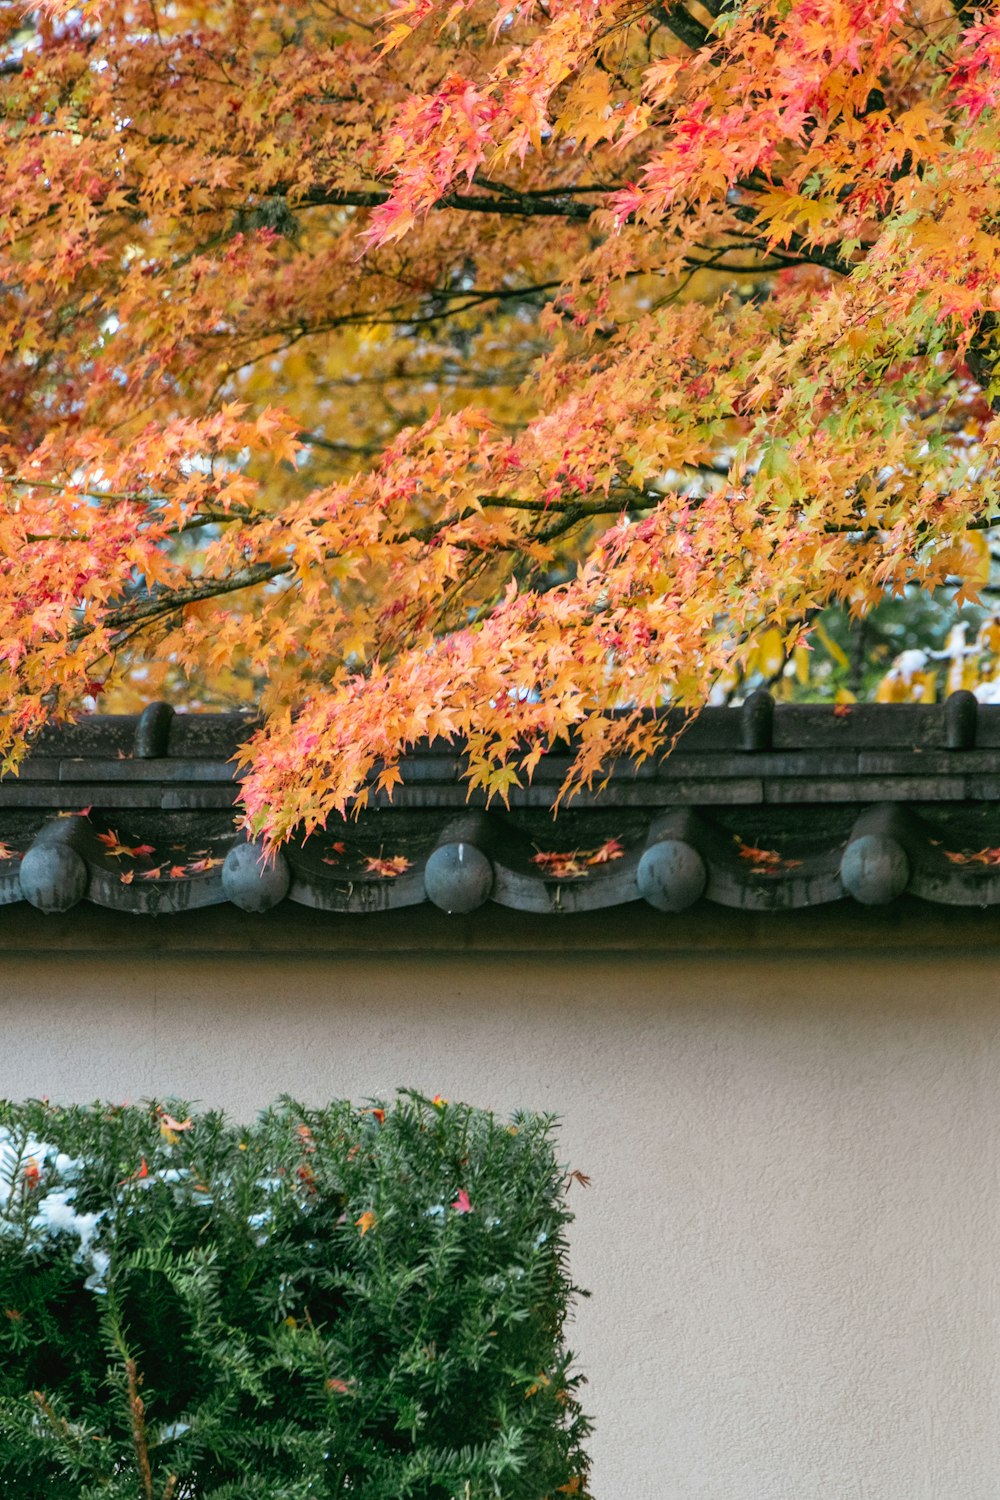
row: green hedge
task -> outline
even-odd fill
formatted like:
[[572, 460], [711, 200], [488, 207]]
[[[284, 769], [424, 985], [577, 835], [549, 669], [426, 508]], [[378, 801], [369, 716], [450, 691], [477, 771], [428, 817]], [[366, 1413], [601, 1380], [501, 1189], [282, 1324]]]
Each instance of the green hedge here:
[[468, 1107], [405, 1093], [392, 1105], [361, 1109], [341, 1101], [316, 1111], [284, 1099], [245, 1129], [212, 1112], [189, 1118], [182, 1105], [66, 1107], [0, 1104], [0, 1497], [4, 1500], [345, 1500], [537, 1500], [586, 1494], [585, 1419], [563, 1339], [564, 1321], [576, 1292], [567, 1275], [565, 1175], [554, 1154], [552, 1119], [517, 1115], [510, 1124]]

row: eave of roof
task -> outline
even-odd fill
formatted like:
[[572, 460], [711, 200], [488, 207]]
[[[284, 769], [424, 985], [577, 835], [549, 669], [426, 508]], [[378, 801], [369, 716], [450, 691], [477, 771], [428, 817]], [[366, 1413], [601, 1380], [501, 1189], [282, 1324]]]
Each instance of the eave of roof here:
[[738, 709], [707, 709], [690, 721], [673, 712], [662, 716], [663, 756], [612, 765], [600, 786], [584, 790], [554, 823], [548, 810], [569, 763], [570, 745], [545, 755], [530, 786], [512, 789], [509, 811], [486, 810], [462, 779], [462, 761], [449, 744], [424, 745], [406, 758], [393, 800], [380, 793], [361, 817], [289, 846], [269, 863], [233, 829], [233, 806], [239, 791], [231, 757], [254, 727], [248, 714], [176, 714], [165, 704], [153, 704], [139, 716], [95, 716], [43, 735], [17, 777], [0, 782], [0, 905], [26, 901], [45, 912], [65, 911], [81, 900], [133, 914], [166, 914], [226, 903], [260, 913], [286, 900], [323, 911], [363, 913], [431, 903], [450, 913], [470, 912], [489, 901], [526, 913], [591, 911], [643, 900], [663, 911], [678, 913], [702, 899], [745, 911], [793, 910], [853, 898], [868, 906], [888, 903], [904, 892], [951, 907], [1000, 905], [1000, 707], [980, 706], [970, 693], [954, 694], [944, 705], [777, 706], [762, 692]]

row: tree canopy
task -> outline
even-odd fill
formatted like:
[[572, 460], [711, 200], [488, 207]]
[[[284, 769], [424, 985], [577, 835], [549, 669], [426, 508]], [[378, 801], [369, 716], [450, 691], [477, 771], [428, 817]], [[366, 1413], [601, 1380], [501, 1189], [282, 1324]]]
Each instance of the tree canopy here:
[[[271, 841], [357, 805], [369, 777], [391, 788], [401, 752], [422, 736], [453, 736], [469, 749], [470, 782], [500, 796], [529, 777], [546, 744], [574, 729], [579, 748], [565, 792], [617, 752], [648, 753], [657, 733], [649, 708], [698, 705], [756, 679], [809, 683], [815, 660], [847, 658], [830, 619], [856, 623], [914, 591], [961, 609], [989, 590], [991, 528], [1000, 521], [995, 370], [1000, 308], [1000, 18], [946, 0], [519, 0], [48, 0], [28, 11], [5, 2], [0, 60], [0, 747], [12, 766], [42, 722], [85, 705], [124, 708], [163, 694], [205, 706], [259, 701], [265, 715], [243, 788], [248, 825]], [[988, 664], [1000, 635], [987, 619], [977, 647]]]

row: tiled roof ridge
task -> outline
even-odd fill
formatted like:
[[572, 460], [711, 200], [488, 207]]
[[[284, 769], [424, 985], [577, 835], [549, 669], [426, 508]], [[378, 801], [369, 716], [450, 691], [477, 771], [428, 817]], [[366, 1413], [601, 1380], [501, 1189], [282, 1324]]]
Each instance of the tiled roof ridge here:
[[[970, 749], [979, 746], [1000, 749], [1000, 704], [980, 704], [969, 690], [956, 691], [940, 704], [904, 703], [811, 704], [779, 702], [761, 688], [736, 707], [705, 707], [697, 711], [670, 709], [649, 712], [648, 717], [661, 725], [665, 746], [678, 739], [679, 748], [709, 751], [751, 751], [858, 746], [891, 748]], [[61, 756], [126, 756], [142, 760], [165, 758], [228, 758], [261, 721], [255, 709], [216, 712], [177, 711], [167, 702], [153, 702], [134, 715], [87, 715], [75, 721], [48, 726], [33, 748], [31, 759], [43, 760]], [[409, 758], [455, 755], [454, 747], [442, 740], [418, 745]], [[571, 749], [568, 742], [553, 753]]]
[[467, 792], [460, 754], [448, 744], [421, 745], [406, 757], [392, 804], [380, 794], [360, 820], [288, 846], [269, 862], [233, 828], [237, 789], [232, 756], [254, 727], [254, 715], [177, 713], [168, 704], [152, 704], [135, 716], [94, 716], [46, 731], [17, 776], [0, 782], [0, 904], [26, 901], [44, 911], [64, 911], [83, 899], [120, 911], [160, 914], [227, 902], [257, 913], [286, 900], [332, 912], [372, 912], [428, 901], [450, 912], [470, 912], [488, 901], [529, 913], [590, 910], [644, 900], [664, 912], [680, 912], [700, 899], [749, 910], [791, 909], [852, 898], [879, 905], [904, 892], [950, 905], [1000, 905], [1000, 709], [959, 692], [940, 705], [777, 705], [761, 691], [736, 709], [706, 709], [689, 721], [675, 712], [662, 714], [664, 757], [616, 764], [600, 786], [583, 792], [554, 824], [546, 815], [570, 761], [569, 743], [544, 756], [530, 786], [512, 790], [510, 811], [484, 810]]

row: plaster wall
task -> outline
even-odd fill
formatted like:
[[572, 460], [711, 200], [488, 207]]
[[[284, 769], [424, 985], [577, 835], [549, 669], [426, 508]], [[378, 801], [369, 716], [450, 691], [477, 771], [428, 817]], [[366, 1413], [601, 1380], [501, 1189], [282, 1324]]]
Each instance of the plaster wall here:
[[575, 1196], [574, 1275], [595, 1294], [579, 1308], [573, 1337], [591, 1384], [595, 1500], [995, 1500], [1000, 1493], [1000, 1015], [996, 955], [650, 955], [483, 955], [5, 955], [0, 976], [0, 1094], [81, 1100], [175, 1093], [247, 1116], [284, 1089], [309, 1100], [390, 1093], [402, 1083], [506, 1111], [524, 1105], [561, 1114], [563, 1157], [594, 1180]]

